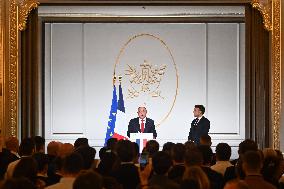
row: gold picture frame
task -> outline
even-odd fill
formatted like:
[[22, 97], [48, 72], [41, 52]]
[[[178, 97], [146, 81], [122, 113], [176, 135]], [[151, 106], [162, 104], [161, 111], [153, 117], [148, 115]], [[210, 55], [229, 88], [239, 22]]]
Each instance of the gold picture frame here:
[[[31, 10], [38, 7], [40, 1], [36, 0], [1, 0], [0, 3], [0, 128], [2, 132], [2, 135], [9, 136], [18, 136], [19, 114], [19, 64], [20, 31], [25, 29], [28, 16]], [[258, 10], [259, 10], [263, 17], [263, 24], [266, 30], [270, 31], [271, 35], [270, 45], [271, 59], [271, 106], [272, 144], [274, 149], [280, 149], [280, 124], [281, 102], [281, 23], [281, 0], [251, 0], [251, 5]]]

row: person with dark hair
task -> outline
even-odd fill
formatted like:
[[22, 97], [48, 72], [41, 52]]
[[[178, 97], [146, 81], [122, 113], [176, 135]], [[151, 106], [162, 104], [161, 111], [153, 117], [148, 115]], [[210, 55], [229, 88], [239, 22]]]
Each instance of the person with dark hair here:
[[222, 189], [224, 185], [224, 181], [223, 176], [219, 173], [215, 171], [210, 168], [210, 164], [212, 160], [213, 154], [212, 149], [207, 145], [202, 145], [198, 146], [198, 149], [201, 153], [203, 157], [203, 163], [201, 167], [203, 171], [204, 171], [208, 178], [210, 182], [211, 189]]
[[168, 177], [178, 183], [180, 183], [182, 179], [183, 174], [185, 170], [185, 166], [184, 162], [186, 149], [185, 150], [185, 145], [181, 143], [177, 143], [176, 145], [175, 143], [171, 151], [171, 155], [173, 162], [173, 166], [171, 170], [169, 172]]
[[9, 137], [9, 138], [5, 140], [5, 144], [6, 148], [2, 148], [2, 152], [0, 152], [0, 180], [2, 180], [3, 179], [8, 166], [11, 162], [18, 160], [20, 157], [18, 153], [19, 147], [19, 142], [17, 138], [15, 137]]
[[73, 189], [103, 189], [103, 179], [99, 174], [92, 171], [82, 171], [75, 180], [73, 184]]
[[248, 185], [250, 189], [276, 189], [276, 187], [264, 180], [261, 174], [261, 169], [263, 164], [262, 159], [258, 151], [247, 151], [242, 157], [242, 162], [243, 160], [242, 167], [246, 175], [244, 180]]
[[107, 140], [106, 147], [107, 149], [115, 152], [117, 142], [118, 142], [117, 138], [110, 138]]
[[81, 155], [83, 159], [83, 163], [84, 163], [83, 169], [87, 169], [86, 170], [91, 168], [92, 164], [94, 163], [94, 159], [96, 154], [96, 150], [93, 148], [89, 146], [85, 145], [81, 145], [81, 146], [75, 149], [75, 152]]
[[164, 189], [175, 189], [179, 188], [179, 185], [167, 177], [169, 171], [173, 164], [170, 155], [165, 152], [158, 152], [153, 156], [152, 160], [153, 170], [154, 173], [148, 182], [149, 186], [153, 186], [155, 185], [159, 186]]
[[0, 189], [23, 189], [21, 188], [28, 189], [37, 189], [37, 188], [34, 183], [31, 182], [28, 178], [22, 177], [20, 178], [15, 178], [7, 179], [0, 185]]
[[151, 157], [156, 153], [159, 151], [159, 143], [155, 140], [151, 140], [147, 141], [145, 148], [146, 152], [148, 152], [149, 156], [150, 157]]
[[138, 117], [130, 120], [129, 123], [128, 127], [127, 136], [130, 137], [130, 133], [139, 133], [137, 132], [144, 133], [153, 133], [153, 136], [154, 140], [157, 136], [157, 135], [155, 127], [154, 120], [150, 119], [151, 118], [146, 117], [147, 113], [147, 109], [144, 107], [139, 107], [138, 110]]
[[168, 153], [170, 156], [171, 154], [172, 149], [175, 144], [176, 143], [171, 142], [168, 142], [164, 143], [162, 150], [164, 152]]
[[119, 183], [122, 184], [124, 189], [131, 189], [136, 188], [140, 181], [138, 172], [138, 168], [134, 165], [133, 161], [134, 155], [134, 146], [132, 142], [127, 140], [119, 140], [117, 143], [116, 147], [117, 155], [121, 162], [117, 169], [112, 175], [115, 179], [116, 178]]
[[201, 152], [196, 148], [197, 149], [190, 150], [186, 150], [185, 155], [185, 163], [186, 167], [195, 166], [201, 166], [203, 162], [203, 157]]
[[[29, 138], [24, 138], [26, 139], [23, 139], [19, 147], [19, 155], [22, 157], [26, 157], [30, 156], [34, 153], [35, 149], [35, 144], [33, 139]], [[7, 170], [5, 174], [5, 178], [12, 178], [13, 173], [16, 166], [19, 163], [20, 159], [15, 161], [14, 161], [9, 164], [7, 168]]]
[[103, 156], [101, 158], [97, 168], [96, 169], [97, 172], [103, 176], [111, 176], [111, 173], [114, 172], [115, 168], [118, 163], [118, 158], [116, 154], [114, 152], [110, 151], [111, 152], [105, 152]]
[[229, 160], [230, 160], [231, 154], [231, 147], [226, 143], [219, 143], [216, 147], [216, 157], [217, 161], [215, 165], [211, 166], [211, 169], [216, 171], [222, 174], [223, 176], [225, 173], [226, 169], [232, 165]]
[[77, 138], [74, 143], [74, 148], [76, 149], [82, 146], [89, 146], [88, 141], [88, 139], [86, 138]]
[[210, 127], [210, 121], [206, 118], [204, 116], [205, 111], [205, 107], [202, 105], [195, 105], [193, 113], [196, 118], [192, 121], [190, 130], [188, 138], [188, 140], [193, 141], [198, 145], [200, 144], [200, 137], [203, 135], [208, 135], [208, 134]]
[[224, 178], [225, 182], [229, 181], [229, 180], [238, 178], [240, 179], [244, 179], [245, 175], [242, 169], [242, 161], [241, 157], [248, 151], [258, 151], [258, 148], [256, 142], [250, 139], [246, 139], [239, 144], [238, 155], [239, 153], [239, 158], [230, 162], [234, 165], [227, 168], [224, 174]]
[[32, 157], [36, 160], [37, 166], [37, 180], [41, 182], [43, 184], [41, 185], [47, 186], [49, 184], [48, 181], [47, 173], [48, 167], [48, 161], [49, 163], [47, 155], [43, 153], [34, 153]]
[[[195, 189], [210, 189], [210, 182], [207, 176], [202, 169], [198, 166], [189, 166], [185, 171], [183, 176], [183, 180], [181, 185], [183, 189], [185, 186], [189, 186], [187, 187], [191, 189], [197, 188]], [[197, 182], [192, 182], [195, 181]], [[189, 185], [190, 183], [190, 187]], [[197, 187], [196, 185], [197, 183]]]
[[83, 169], [83, 159], [81, 155], [77, 153], [73, 153], [66, 155], [63, 160], [62, 169], [62, 178], [61, 178], [59, 183], [52, 185], [46, 188], [47, 189], [71, 189], [73, 188], [73, 184], [80, 171]]
[[35, 145], [35, 152], [38, 152], [45, 153], [45, 139], [41, 136], [37, 136], [33, 137], [33, 138]]

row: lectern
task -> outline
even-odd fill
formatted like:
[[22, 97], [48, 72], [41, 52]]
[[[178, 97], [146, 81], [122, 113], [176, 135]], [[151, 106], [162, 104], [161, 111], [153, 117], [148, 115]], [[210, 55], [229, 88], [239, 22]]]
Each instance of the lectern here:
[[142, 151], [146, 144], [148, 140], [152, 140], [153, 138], [153, 133], [130, 133], [130, 139], [132, 142], [136, 142], [139, 146], [139, 152], [142, 153]]

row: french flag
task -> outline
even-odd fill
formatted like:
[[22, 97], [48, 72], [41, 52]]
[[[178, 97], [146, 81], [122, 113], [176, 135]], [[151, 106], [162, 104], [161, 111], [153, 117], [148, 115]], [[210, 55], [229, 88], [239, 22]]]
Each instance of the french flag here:
[[126, 120], [125, 109], [123, 95], [121, 83], [120, 81], [119, 88], [119, 98], [117, 104], [116, 124], [115, 126], [114, 133], [112, 137], [113, 138], [117, 138], [119, 140], [121, 139], [128, 140], [128, 137], [126, 135], [128, 127], [128, 124]]

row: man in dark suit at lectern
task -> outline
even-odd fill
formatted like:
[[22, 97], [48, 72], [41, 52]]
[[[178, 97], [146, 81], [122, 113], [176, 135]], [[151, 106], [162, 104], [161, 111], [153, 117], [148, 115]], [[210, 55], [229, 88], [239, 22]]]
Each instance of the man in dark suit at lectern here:
[[154, 140], [157, 136], [157, 134], [155, 128], [154, 121], [151, 119], [146, 117], [147, 111], [148, 110], [144, 107], [139, 107], [138, 110], [138, 117], [130, 120], [129, 123], [128, 127], [127, 136], [130, 137], [130, 133], [139, 133], [137, 132], [144, 133], [153, 133], [153, 136]]
[[202, 105], [195, 105], [193, 113], [196, 118], [192, 121], [190, 130], [188, 138], [188, 140], [193, 141], [198, 145], [200, 144], [200, 137], [204, 135], [208, 135], [208, 134], [210, 127], [210, 121], [206, 118], [203, 116], [205, 112], [205, 107]]

